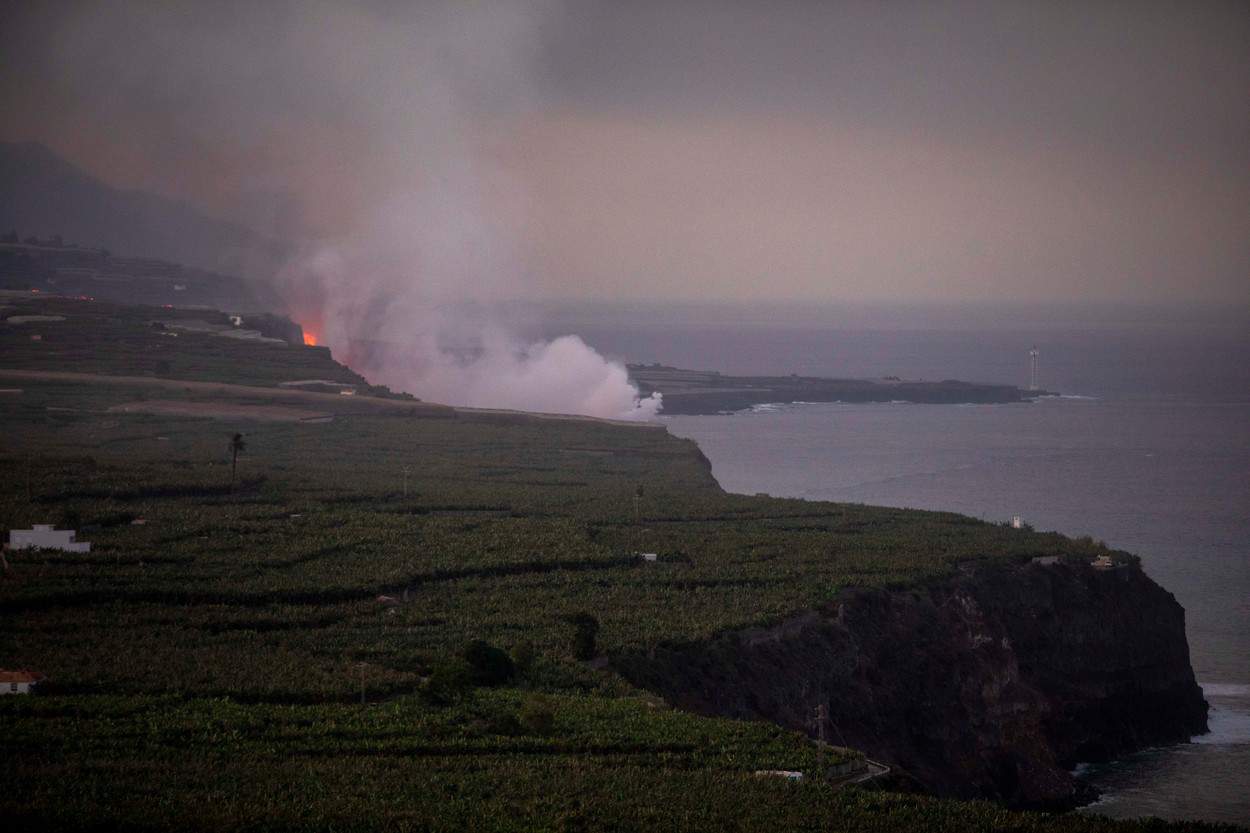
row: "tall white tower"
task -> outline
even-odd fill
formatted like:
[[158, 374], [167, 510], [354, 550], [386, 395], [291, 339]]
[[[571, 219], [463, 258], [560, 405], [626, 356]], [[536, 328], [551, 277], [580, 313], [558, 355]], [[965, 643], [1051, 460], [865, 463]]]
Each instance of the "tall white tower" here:
[[1039, 390], [1039, 378], [1038, 365], [1040, 352], [1035, 345], [1029, 350], [1030, 364], [1030, 377], [1029, 390]]

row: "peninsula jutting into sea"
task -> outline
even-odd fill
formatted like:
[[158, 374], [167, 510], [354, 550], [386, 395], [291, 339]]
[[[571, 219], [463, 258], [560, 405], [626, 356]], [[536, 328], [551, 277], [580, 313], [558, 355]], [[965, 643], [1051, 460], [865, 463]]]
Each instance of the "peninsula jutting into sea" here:
[[978, 383], [947, 379], [938, 381], [906, 380], [891, 376], [875, 379], [842, 379], [793, 375], [785, 376], [728, 376], [715, 371], [683, 369], [660, 364], [632, 364], [628, 367], [631, 378], [644, 396], [659, 392], [663, 397], [663, 413], [670, 415], [699, 415], [731, 412], [766, 403], [827, 402], [857, 403], [894, 401], [933, 404], [994, 404], [1024, 402], [1056, 393], [1000, 384]]

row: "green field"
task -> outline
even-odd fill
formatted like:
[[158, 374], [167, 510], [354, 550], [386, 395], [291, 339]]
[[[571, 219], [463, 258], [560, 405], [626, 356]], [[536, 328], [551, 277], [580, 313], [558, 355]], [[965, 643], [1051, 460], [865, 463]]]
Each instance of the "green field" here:
[[[127, 306], [97, 301], [9, 292], [0, 293], [0, 368], [83, 372], [114, 375], [141, 376], [267, 386], [286, 381], [317, 379], [356, 385], [371, 395], [390, 394], [383, 388], [371, 387], [360, 375], [333, 360], [328, 349], [244, 340], [177, 328], [178, 323], [197, 322], [228, 327], [228, 315], [214, 310], [152, 306]], [[10, 324], [5, 318], [39, 316], [65, 319]]]
[[[50, 676], [44, 697], [0, 697], [0, 811], [34, 828], [102, 829], [721, 830], [1174, 830], [1184, 826], [1117, 823], [1089, 817], [1016, 814], [994, 807], [843, 787], [830, 769], [857, 756], [766, 724], [712, 719], [677, 712], [578, 653], [576, 614], [599, 623], [593, 654], [609, 656], [777, 620], [829, 600], [847, 585], [905, 586], [946, 576], [962, 561], [1064, 554], [1087, 559], [1104, 550], [1097, 543], [999, 527], [956, 515], [731, 495], [720, 491], [696, 446], [659, 428], [481, 413], [369, 413], [343, 401], [331, 423], [262, 422], [120, 413], [109, 409], [153, 395], [146, 387], [27, 380], [0, 397], [0, 520], [6, 529], [47, 522], [78, 529], [91, 553], [12, 552], [0, 586], [0, 668], [34, 668]], [[509, 653], [516, 673], [496, 686], [481, 685], [463, 652], [476, 639]], [[227, 440], [237, 431], [246, 436], [233, 485]], [[752, 774], [761, 769], [802, 770], [801, 783]], [[217, 358], [183, 378], [221, 380]], [[0, 353], [0, 368], [32, 367], [32, 361]], [[267, 371], [244, 379], [269, 384], [285, 371]], [[173, 389], [161, 399], [195, 398]], [[99, 372], [119, 373], [102, 357]]]

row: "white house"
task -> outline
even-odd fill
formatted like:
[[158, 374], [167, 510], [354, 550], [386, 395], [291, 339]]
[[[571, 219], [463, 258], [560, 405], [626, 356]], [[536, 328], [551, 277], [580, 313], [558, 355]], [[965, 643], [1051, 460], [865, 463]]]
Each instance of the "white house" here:
[[14, 529], [10, 531], [9, 549], [14, 550], [36, 548], [55, 549], [72, 552], [86, 553], [90, 551], [91, 543], [75, 541], [75, 530], [55, 530], [52, 525], [36, 524], [33, 529], [27, 530]]
[[23, 670], [0, 670], [0, 695], [19, 694], [29, 694], [45, 679], [45, 675], [38, 672]]

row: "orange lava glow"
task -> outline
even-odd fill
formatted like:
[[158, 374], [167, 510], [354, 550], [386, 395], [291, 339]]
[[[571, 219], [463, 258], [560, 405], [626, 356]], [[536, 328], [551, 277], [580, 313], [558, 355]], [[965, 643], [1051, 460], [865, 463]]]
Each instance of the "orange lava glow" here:
[[306, 346], [316, 346], [318, 342], [316, 334], [306, 329], [303, 332], [303, 341]]

